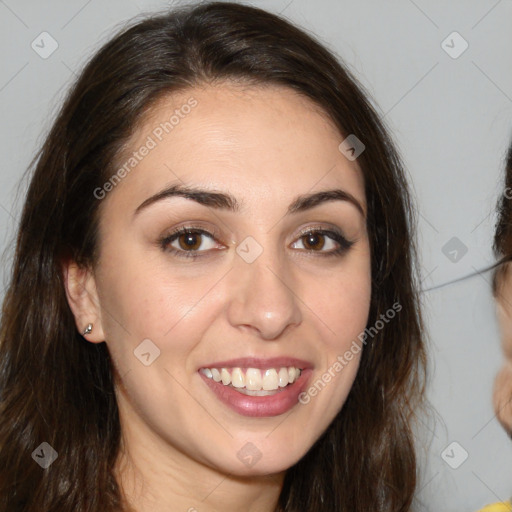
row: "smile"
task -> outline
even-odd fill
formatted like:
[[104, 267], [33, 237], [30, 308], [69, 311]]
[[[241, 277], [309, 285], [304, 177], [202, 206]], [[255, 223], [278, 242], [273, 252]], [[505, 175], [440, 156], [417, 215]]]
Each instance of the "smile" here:
[[263, 369], [250, 367], [246, 368], [237, 367], [231, 368], [201, 368], [200, 372], [208, 378], [218, 383], [234, 388], [240, 393], [251, 396], [268, 396], [280, 391], [287, 386], [297, 381], [301, 375], [302, 369], [292, 366], [287, 367], [271, 368]]

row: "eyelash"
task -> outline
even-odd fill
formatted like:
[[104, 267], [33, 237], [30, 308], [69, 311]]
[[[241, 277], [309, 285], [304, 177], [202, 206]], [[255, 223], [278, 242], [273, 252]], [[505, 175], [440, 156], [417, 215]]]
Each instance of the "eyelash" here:
[[[207, 251], [186, 251], [170, 247], [170, 244], [181, 236], [189, 234], [204, 235], [213, 240], [216, 240], [216, 233], [211, 233], [195, 226], [186, 226], [177, 229], [168, 235], [166, 235], [158, 240], [158, 244], [164, 252], [170, 252], [174, 255], [180, 258], [190, 258], [194, 260], [206, 256], [201, 252], [209, 252]], [[329, 237], [339, 245], [338, 249], [327, 251], [317, 251], [310, 249], [305, 251], [309, 253], [317, 253], [322, 257], [341, 257], [350, 249], [355, 242], [347, 240], [341, 233], [337, 231], [318, 228], [308, 228], [301, 231], [297, 240], [311, 234], [315, 234]]]

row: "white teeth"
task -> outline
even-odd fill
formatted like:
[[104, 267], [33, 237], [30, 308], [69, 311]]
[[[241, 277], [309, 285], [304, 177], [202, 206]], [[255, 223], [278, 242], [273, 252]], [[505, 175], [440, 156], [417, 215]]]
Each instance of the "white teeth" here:
[[244, 377], [240, 368], [234, 368], [232, 371], [231, 378], [231, 382], [234, 388], [240, 388], [244, 387], [245, 383], [244, 381]]
[[279, 371], [278, 378], [279, 376], [279, 387], [284, 387], [288, 385], [288, 369], [286, 368], [281, 368]]
[[[231, 373], [227, 368], [203, 368], [200, 370], [207, 378], [212, 379], [216, 382], [220, 382], [224, 385], [236, 388], [241, 392], [248, 395], [255, 396], [264, 396], [266, 391], [275, 391], [295, 382], [301, 375], [301, 369], [294, 367], [269, 368], [264, 370], [257, 368], [248, 368], [244, 369], [237, 367], [231, 369]], [[261, 395], [257, 392], [262, 392]]]
[[[252, 368], [248, 368], [246, 372], [245, 379], [245, 386], [247, 390], [251, 390], [256, 391], [262, 389], [262, 380], [261, 371], [257, 369]], [[236, 386], [239, 387], [244, 387], [242, 386]]]
[[228, 371], [224, 368], [222, 368], [220, 373], [223, 385], [227, 385], [231, 383], [231, 377]]
[[276, 390], [278, 387], [278, 375], [276, 370], [272, 368], [273, 369], [269, 369], [265, 370], [262, 383], [263, 389], [268, 391], [271, 390]]

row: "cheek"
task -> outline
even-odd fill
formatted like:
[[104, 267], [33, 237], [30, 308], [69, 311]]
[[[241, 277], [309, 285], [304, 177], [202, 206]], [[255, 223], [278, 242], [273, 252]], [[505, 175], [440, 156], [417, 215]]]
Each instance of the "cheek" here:
[[355, 268], [332, 273], [328, 278], [317, 281], [305, 281], [303, 292], [304, 301], [311, 309], [310, 313], [316, 317], [315, 323], [323, 328], [325, 334], [324, 339], [331, 349], [342, 350], [365, 329], [367, 323], [371, 298], [371, 276], [369, 268], [362, 264]]
[[339, 288], [327, 291], [323, 290], [323, 306], [325, 309], [325, 314], [333, 326], [333, 330], [344, 337], [353, 335], [363, 329], [366, 325], [369, 310], [371, 290], [370, 283], [361, 280], [358, 284], [353, 282], [340, 282]]
[[[214, 272], [194, 272], [194, 265], [190, 265], [187, 270], [176, 271], [176, 266], [168, 265], [160, 258], [156, 261], [149, 258], [136, 258], [133, 253], [129, 258], [110, 258], [102, 270], [102, 321], [108, 347], [119, 376], [129, 376], [140, 382], [148, 378], [152, 386], [157, 385], [155, 379], [162, 378], [161, 385], [172, 386], [175, 381], [166, 373], [158, 376], [152, 372], [143, 373], [149, 369], [167, 368], [179, 382], [185, 382], [195, 361], [190, 355], [205, 337], [209, 328], [217, 320], [229, 297], [226, 293], [222, 293], [222, 286], [216, 286], [220, 277]], [[133, 401], [143, 403], [145, 396], [151, 396], [150, 389], [141, 389], [132, 386]], [[147, 368], [136, 358], [149, 351], [151, 366]], [[180, 394], [179, 386], [172, 392]]]
[[205, 294], [215, 281], [210, 277], [195, 278], [180, 276], [168, 268], [147, 258], [132, 258], [120, 260], [110, 259], [110, 264], [103, 269], [101, 301], [107, 326], [106, 331], [118, 332], [122, 329], [136, 337], [163, 338], [194, 310], [195, 306]]
[[371, 277], [369, 269], [362, 259], [360, 267], [352, 267], [350, 271], [333, 273], [328, 282], [317, 282], [309, 287], [306, 303], [314, 304], [311, 313], [318, 328], [322, 358], [322, 364], [310, 387], [305, 390], [308, 396], [304, 396], [304, 403], [311, 402], [313, 407], [322, 409], [322, 422], [331, 421], [342, 406], [348, 395], [358, 371], [363, 347], [361, 340], [367, 325], [371, 296]]

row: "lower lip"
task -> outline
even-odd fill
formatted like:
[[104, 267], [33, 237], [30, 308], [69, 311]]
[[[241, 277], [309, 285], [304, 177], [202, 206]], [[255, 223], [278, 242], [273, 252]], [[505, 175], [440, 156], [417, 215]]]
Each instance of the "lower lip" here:
[[301, 374], [298, 380], [293, 383], [288, 385], [280, 391], [272, 395], [264, 396], [250, 396], [242, 394], [232, 387], [226, 386], [211, 379], [199, 372], [204, 381], [221, 401], [237, 413], [245, 416], [256, 417], [266, 417], [277, 416], [285, 413], [299, 403], [298, 398], [303, 389], [306, 387], [307, 381], [312, 371], [311, 369], [304, 369]]

